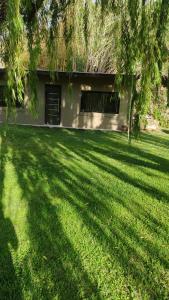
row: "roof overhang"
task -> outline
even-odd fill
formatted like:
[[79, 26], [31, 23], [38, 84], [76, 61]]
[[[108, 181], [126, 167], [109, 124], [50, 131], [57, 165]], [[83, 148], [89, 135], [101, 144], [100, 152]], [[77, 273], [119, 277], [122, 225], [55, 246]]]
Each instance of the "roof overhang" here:
[[[114, 82], [116, 74], [109, 73], [91, 72], [78, 72], [56, 71], [52, 71], [44, 69], [37, 69], [37, 75], [40, 77], [49, 77], [53, 78], [58, 79], [66, 78], [70, 80], [73, 79], [103, 79]], [[167, 76], [163, 76], [162, 79], [162, 85], [165, 87], [169, 86], [168, 85], [168, 78]], [[5, 75], [5, 68], [0, 68], [0, 75]], [[130, 77], [132, 76], [122, 74], [123, 77], [129, 76]], [[137, 78], [139, 78], [138, 76]]]
[[[60, 78], [64, 77], [71, 78], [100, 78], [115, 79], [115, 74], [106, 73], [92, 72], [75, 72], [57, 71], [52, 71], [41, 69], [37, 69], [37, 75], [40, 76], [52, 76]], [[0, 74], [5, 75], [5, 68], [0, 68]]]

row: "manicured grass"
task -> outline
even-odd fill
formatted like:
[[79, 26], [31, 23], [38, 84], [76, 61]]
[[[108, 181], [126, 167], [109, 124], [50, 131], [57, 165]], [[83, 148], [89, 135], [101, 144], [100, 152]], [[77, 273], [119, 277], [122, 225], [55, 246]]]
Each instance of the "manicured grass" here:
[[0, 206], [0, 299], [39, 299], [57, 299], [61, 300], [82, 299], [103, 299], [107, 300], [128, 299], [169, 299], [169, 180], [169, 131], [156, 134], [144, 134], [141, 141], [134, 142], [131, 147], [127, 143], [126, 135], [121, 133], [37, 128], [10, 126], [5, 137], [3, 128], [0, 129], [1, 139]]

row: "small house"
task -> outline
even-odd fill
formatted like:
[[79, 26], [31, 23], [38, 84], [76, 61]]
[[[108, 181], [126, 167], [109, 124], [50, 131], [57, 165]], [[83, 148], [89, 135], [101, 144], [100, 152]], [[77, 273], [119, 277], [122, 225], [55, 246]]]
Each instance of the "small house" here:
[[[50, 72], [47, 70], [37, 70], [37, 112], [36, 117], [29, 111], [29, 92], [25, 92], [24, 106], [17, 102], [16, 103], [16, 114], [12, 114], [9, 121], [13, 123], [29, 125], [52, 126], [72, 128], [89, 129], [122, 130], [127, 130], [127, 121], [128, 99], [129, 95], [127, 91], [120, 92], [115, 89], [115, 74], [75, 72], [55, 72], [55, 79], [51, 79]], [[5, 73], [4, 69], [0, 69], [0, 122], [5, 121], [6, 111], [6, 104], [4, 100], [5, 77]]]

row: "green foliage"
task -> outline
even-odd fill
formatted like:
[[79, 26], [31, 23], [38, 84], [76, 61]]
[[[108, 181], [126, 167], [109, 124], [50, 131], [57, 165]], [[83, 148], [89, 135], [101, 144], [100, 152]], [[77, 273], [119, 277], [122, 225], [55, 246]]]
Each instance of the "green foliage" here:
[[[36, 106], [36, 68], [38, 67], [40, 59], [42, 53], [46, 53], [47, 60], [51, 70], [67, 70], [115, 72], [119, 74], [135, 75], [137, 79], [136, 85], [129, 81], [128, 83], [131, 94], [131, 98], [129, 102], [129, 135], [132, 129], [133, 113], [137, 115], [136, 122], [133, 126], [138, 130], [148, 111], [153, 98], [153, 92], [155, 88], [161, 85], [161, 79], [168, 69], [168, 60], [169, 47], [168, 42], [169, 30], [169, 9], [168, 0], [153, 0], [149, 1], [141, 0], [108, 0], [104, 1], [100, 0], [95, 1], [91, 0], [68, 0], [64, 1], [58, 0], [42, 0], [38, 1], [28, 0], [17, 0], [13, 1], [9, 0], [5, 9], [0, 6], [0, 15], [5, 12], [1, 18], [3, 21], [0, 26], [0, 38], [2, 50], [1, 56], [7, 68], [8, 80], [8, 89], [10, 92], [10, 101], [15, 101], [16, 95], [22, 95], [21, 91], [24, 87], [22, 83], [22, 78], [27, 74], [31, 92], [32, 104], [32, 111]], [[24, 46], [29, 54], [27, 65], [24, 64], [22, 54]], [[136, 102], [132, 98], [136, 88], [138, 96]], [[28, 69], [28, 74], [25, 70]]]
[[[132, 98], [129, 103], [129, 130], [131, 133], [132, 126], [133, 112], [135, 113], [135, 117], [133, 127], [137, 133], [140, 129], [140, 125], [144, 122], [146, 114], [148, 113], [153, 96], [153, 89], [161, 84], [162, 68], [164, 60], [165, 36], [167, 28], [169, 13], [169, 6], [167, 5], [167, 1], [142, 1], [135, 0], [131, 1], [122, 1], [123, 5], [123, 10], [121, 14], [121, 52], [119, 61], [121, 62], [120, 67], [123, 72], [129, 74], [139, 74], [139, 79], [137, 83], [138, 92], [139, 94], [133, 106], [134, 108], [132, 113], [131, 109]], [[132, 91], [132, 82], [129, 82]], [[131, 92], [131, 97], [133, 97], [134, 92]], [[164, 18], [162, 17], [164, 13]]]
[[152, 112], [155, 119], [159, 121], [160, 126], [164, 128], [169, 128], [169, 110], [167, 107], [167, 97], [168, 91], [166, 88], [162, 88], [158, 90], [158, 94], [156, 97], [154, 94], [152, 105]]
[[9, 112], [13, 104], [18, 98], [18, 101], [22, 102], [24, 85], [23, 83], [23, 79], [25, 72], [22, 62], [20, 59], [23, 49], [23, 40], [24, 28], [23, 19], [20, 13], [20, 0], [9, 0], [7, 6], [7, 10], [6, 21], [8, 33], [6, 40], [5, 57], [5, 61], [7, 69], [7, 101]]

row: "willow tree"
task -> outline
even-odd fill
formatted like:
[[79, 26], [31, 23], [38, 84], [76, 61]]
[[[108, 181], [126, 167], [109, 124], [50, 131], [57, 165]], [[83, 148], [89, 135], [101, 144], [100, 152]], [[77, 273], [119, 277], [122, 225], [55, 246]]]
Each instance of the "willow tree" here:
[[[30, 102], [33, 113], [35, 110], [37, 96], [36, 93], [36, 71], [42, 48], [42, 42], [44, 41], [49, 44], [54, 41], [54, 35], [59, 24], [63, 19], [68, 6], [74, 2], [70, 0], [23, 0], [2, 0], [0, 6], [0, 40], [1, 50], [0, 57], [1, 61], [6, 68], [7, 84], [7, 97], [6, 97], [8, 109], [10, 110], [16, 100], [23, 101], [24, 79], [28, 80], [28, 84], [30, 88]], [[28, 59], [26, 63], [25, 62], [23, 53], [28, 52]], [[49, 46], [49, 55], [53, 55]]]
[[[113, 9], [115, 17], [117, 15], [120, 24], [119, 41], [119, 50], [118, 54], [119, 60], [119, 74], [128, 74], [126, 83], [130, 89], [130, 97], [128, 113], [128, 133], [130, 138], [131, 129], [133, 127], [136, 134], [140, 132], [140, 125], [145, 122], [145, 117], [149, 110], [154, 91], [158, 91], [161, 84], [163, 75], [165, 75], [166, 69], [169, 69], [169, 48], [167, 48], [167, 33], [169, 29], [168, 25], [169, 19], [169, 4], [168, 0], [124, 0], [104, 1], [97, 1], [102, 4], [103, 13], [109, 9]], [[133, 121], [133, 112], [135, 113], [134, 123]]]
[[[167, 0], [66, 0], [1, 0], [0, 9], [0, 32], [1, 58], [7, 70], [8, 102], [9, 109], [16, 98], [23, 102], [22, 98], [24, 86], [24, 77], [28, 80], [31, 93], [31, 102], [32, 111], [35, 111], [36, 101], [36, 71], [41, 52], [45, 50], [49, 59], [49, 65], [50, 69], [99, 71], [110, 72], [118, 72], [118, 83], [125, 84], [130, 91], [130, 99], [128, 108], [129, 139], [132, 127], [137, 134], [139, 132], [141, 123], [145, 121], [145, 117], [149, 110], [154, 92], [158, 95], [159, 88], [162, 82], [163, 75], [167, 76], [169, 68], [169, 51], [167, 43], [169, 15], [169, 4]], [[28, 59], [26, 65], [23, 56], [25, 50], [28, 54]], [[123, 73], [126, 77], [125, 82], [121, 80]]]

